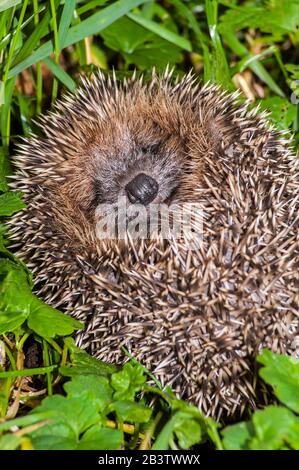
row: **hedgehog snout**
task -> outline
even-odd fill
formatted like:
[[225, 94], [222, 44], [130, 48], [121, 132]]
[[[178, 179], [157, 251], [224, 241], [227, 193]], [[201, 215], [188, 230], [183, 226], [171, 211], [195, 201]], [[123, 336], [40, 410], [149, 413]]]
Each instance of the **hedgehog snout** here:
[[156, 180], [150, 176], [144, 173], [139, 173], [130, 181], [126, 184], [125, 188], [127, 196], [129, 200], [132, 204], [137, 204], [135, 203], [141, 204], [146, 206], [152, 202], [155, 198], [158, 192], [159, 186]]

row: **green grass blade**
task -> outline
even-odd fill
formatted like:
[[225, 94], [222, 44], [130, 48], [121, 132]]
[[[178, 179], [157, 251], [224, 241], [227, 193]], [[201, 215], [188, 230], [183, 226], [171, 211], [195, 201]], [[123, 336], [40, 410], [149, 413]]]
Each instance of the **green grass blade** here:
[[12, 97], [16, 79], [15, 77], [3, 83], [4, 91], [4, 102], [1, 107], [1, 129], [2, 143], [5, 149], [8, 147], [10, 138], [10, 127], [11, 105]]
[[31, 66], [37, 62], [44, 59], [49, 56], [53, 51], [53, 46], [51, 41], [48, 41], [39, 48], [28, 57], [10, 70], [7, 78], [11, 78], [15, 76], [21, 72], [25, 69]]
[[69, 0], [65, 2], [62, 13], [58, 31], [58, 37], [59, 49], [61, 50], [65, 42], [66, 38], [72, 19], [76, 4], [76, 0]]
[[195, 35], [199, 46], [202, 50], [203, 54], [204, 72], [204, 80], [205, 82], [209, 80], [211, 75], [211, 70], [212, 66], [211, 61], [211, 57], [208, 46], [207, 47], [206, 39], [194, 14], [191, 9], [180, 0], [173, 0], [173, 3], [182, 16], [186, 18], [188, 22], [190, 27]]
[[205, 4], [206, 8], [206, 12], [210, 35], [213, 47], [213, 60], [212, 65], [211, 75], [210, 79], [222, 84], [229, 88], [232, 88], [232, 85], [229, 68], [227, 61], [226, 55], [222, 45], [221, 39], [217, 28], [218, 22], [218, 0], [206, 0]]
[[[40, 40], [48, 31], [48, 25], [51, 17], [49, 7], [45, 13], [43, 17], [36, 25], [35, 29], [25, 42], [20, 51], [16, 56], [13, 62], [14, 67], [15, 66], [29, 56], [30, 54], [38, 44]], [[35, 13], [37, 14], [41, 13], [44, 8], [39, 10]]]
[[252, 62], [248, 63], [248, 67], [275, 93], [279, 96], [285, 97], [284, 93], [264, 67], [262, 63], [258, 61], [249, 53], [247, 49], [239, 40], [236, 36], [233, 31], [227, 30], [223, 35], [227, 44], [235, 54], [244, 59], [248, 60], [253, 58], [254, 60]]
[[149, 0], [118, 0], [111, 5], [95, 13], [78, 24], [78, 25], [71, 27], [67, 35], [64, 47], [68, 47], [70, 45], [82, 40], [86, 37], [90, 36], [97, 33], [107, 27], [115, 21], [126, 14], [132, 9], [142, 4], [147, 2]]
[[150, 31], [156, 34], [162, 38], [179, 47], [190, 52], [192, 51], [192, 46], [189, 40], [169, 30], [157, 23], [151, 20], [147, 19], [140, 15], [129, 13], [127, 15], [129, 18]]
[[0, 12], [4, 11], [21, 3], [21, 0], [1, 0], [0, 7]]
[[74, 81], [70, 76], [70, 75], [51, 59], [47, 58], [43, 60], [43, 61], [51, 71], [56, 78], [62, 83], [71, 91], [75, 91], [76, 87], [76, 83]]
[[[113, 4], [92, 15], [78, 24], [70, 28], [67, 34], [63, 47], [67, 47], [81, 40], [102, 30], [127, 13], [132, 9], [146, 2], [148, 0], [118, 0]], [[51, 41], [48, 41], [35, 51], [29, 56], [9, 71], [8, 78], [11, 78], [37, 62], [46, 58], [51, 55], [54, 51], [53, 45]]]

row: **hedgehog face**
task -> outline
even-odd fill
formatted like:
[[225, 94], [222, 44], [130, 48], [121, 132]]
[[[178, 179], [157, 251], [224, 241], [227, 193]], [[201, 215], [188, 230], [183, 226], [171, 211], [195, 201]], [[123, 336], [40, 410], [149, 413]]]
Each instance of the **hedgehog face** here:
[[[141, 204], [147, 207], [149, 204], [168, 203], [180, 184], [180, 176], [184, 162], [184, 152], [182, 148], [174, 143], [174, 139], [161, 131], [151, 143], [141, 141], [143, 136], [134, 135], [130, 129], [126, 129], [120, 137], [113, 136], [111, 140], [113, 144], [105, 154], [101, 142], [91, 150], [91, 157], [95, 164], [93, 184], [94, 197], [91, 203], [91, 208], [97, 208], [101, 204], [116, 204], [120, 198], [125, 198], [128, 204]], [[149, 122], [147, 126], [155, 127], [154, 123]]]

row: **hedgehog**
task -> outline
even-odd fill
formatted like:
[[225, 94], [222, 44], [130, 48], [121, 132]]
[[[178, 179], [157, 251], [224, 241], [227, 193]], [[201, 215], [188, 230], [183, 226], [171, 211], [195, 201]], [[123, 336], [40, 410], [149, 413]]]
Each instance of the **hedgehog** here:
[[[158, 74], [154, 70], [148, 80], [136, 73], [130, 78], [118, 79], [115, 73], [95, 72], [90, 78], [82, 77], [77, 92], [65, 94], [51, 112], [39, 118], [40, 135], [32, 135], [20, 144], [14, 160], [16, 171], [11, 187], [23, 192], [27, 208], [9, 221], [12, 248], [34, 273], [36, 292], [44, 301], [83, 322], [86, 328], [77, 334], [77, 344], [100, 360], [121, 364], [133, 356], [151, 372], [164, 386], [169, 385], [178, 396], [199, 407], [204, 414], [220, 419], [258, 406], [262, 394], [257, 376], [256, 358], [262, 348], [294, 356], [298, 355], [299, 345], [299, 181], [298, 162], [286, 133], [277, 130], [269, 123], [267, 115], [240, 98], [239, 92], [230, 93], [211, 83], [202, 85], [193, 73], [174, 79], [171, 71]], [[165, 218], [159, 210], [154, 233], [138, 231], [133, 223], [140, 208], [139, 226], [148, 221], [153, 207], [175, 208], [169, 221], [173, 221], [184, 205], [200, 208], [201, 218], [189, 216], [189, 225], [178, 233], [170, 229], [166, 235], [160, 229]], [[122, 221], [123, 234], [118, 230], [105, 236], [110, 211], [110, 221]], [[120, 217], [119, 203], [120, 197], [132, 211]]]

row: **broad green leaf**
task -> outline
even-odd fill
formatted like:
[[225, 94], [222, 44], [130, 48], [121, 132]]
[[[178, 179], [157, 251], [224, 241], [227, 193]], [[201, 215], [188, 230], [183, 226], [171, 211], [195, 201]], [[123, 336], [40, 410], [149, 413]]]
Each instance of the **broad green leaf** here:
[[109, 380], [105, 377], [94, 375], [82, 375], [78, 376], [74, 376], [71, 381], [69, 381], [64, 384], [64, 388], [67, 393], [68, 397], [80, 397], [83, 389], [93, 395], [93, 401], [97, 406], [99, 411], [103, 411], [108, 404], [112, 401], [112, 395], [113, 391], [109, 384]]
[[115, 429], [103, 428], [98, 425], [94, 425], [84, 433], [78, 444], [77, 449], [80, 450], [116, 450], [120, 449], [123, 441], [123, 433], [119, 430]]
[[227, 450], [243, 450], [248, 448], [248, 442], [252, 435], [252, 424], [249, 422], [241, 422], [234, 425], [228, 426], [222, 431], [224, 448]]
[[299, 450], [299, 418], [296, 416], [289, 410], [285, 408], [272, 406], [268, 406], [267, 408], [261, 411], [257, 411], [254, 415], [252, 419], [256, 434], [249, 443], [249, 448], [252, 450], [274, 450], [283, 449], [286, 442], [294, 449]]
[[25, 208], [26, 208], [26, 204], [22, 201], [21, 197], [21, 193], [15, 192], [7, 192], [1, 195], [0, 196], [0, 216], [10, 216], [16, 212], [17, 212]]
[[36, 414], [53, 411], [52, 422], [30, 433], [35, 448], [38, 448], [37, 443], [38, 438], [47, 436], [48, 435], [55, 435], [70, 439], [78, 439], [83, 432], [91, 426], [99, 422], [100, 416], [97, 412], [97, 408], [95, 403], [93, 403], [92, 396], [88, 391], [82, 390], [80, 397], [64, 397], [60, 395], [55, 395], [45, 398], [39, 407], [38, 407], [31, 412], [32, 414]]
[[33, 298], [31, 299], [30, 313], [28, 319], [28, 326], [34, 331], [41, 336], [47, 338], [55, 337], [56, 335], [65, 336], [73, 333], [74, 330], [81, 329], [83, 328], [82, 323], [72, 318], [49, 306], [31, 294]]
[[205, 434], [205, 430], [201, 426], [200, 422], [193, 418], [192, 415], [187, 413], [183, 411], [177, 411], [165, 425], [158, 436], [153, 446], [153, 450], [166, 450], [170, 447], [170, 443], [176, 436], [178, 439], [181, 447], [185, 449], [190, 448], [192, 445], [201, 443], [202, 441], [203, 434]]
[[113, 396], [115, 400], [133, 400], [136, 393], [140, 390], [146, 379], [143, 373], [144, 372], [142, 366], [138, 364], [126, 363], [122, 370], [111, 375], [111, 385], [115, 391]]
[[299, 414], [299, 360], [288, 356], [276, 354], [268, 350], [263, 350], [261, 355], [257, 359], [259, 363], [263, 364], [264, 367], [259, 371], [260, 376], [269, 384], [273, 387], [275, 394], [280, 401]]
[[276, 96], [277, 97], [271, 97], [263, 100], [259, 100], [260, 108], [262, 110], [266, 110], [270, 112], [269, 118], [275, 125], [277, 129], [282, 130], [286, 130], [290, 128], [292, 124], [296, 117], [297, 110], [296, 105], [290, 103], [287, 99]]
[[21, 442], [21, 437], [18, 436], [14, 434], [7, 434], [0, 437], [0, 450], [14, 450], [18, 448]]
[[299, 0], [270, 0], [266, 2], [265, 1], [263, 6], [243, 5], [229, 9], [221, 16], [222, 29], [227, 28], [235, 31], [249, 27], [259, 29], [263, 32], [279, 35], [289, 32], [296, 32], [299, 21]]
[[65, 315], [44, 303], [32, 293], [28, 278], [27, 272], [20, 266], [7, 259], [0, 259], [0, 330], [2, 334], [8, 331], [13, 331], [21, 325], [27, 317], [29, 327], [38, 334], [45, 337], [53, 337], [56, 335], [66, 335], [81, 327], [81, 323]]
[[148, 422], [152, 414], [152, 410], [148, 407], [142, 404], [131, 401], [115, 401], [109, 406], [109, 410], [114, 410], [118, 418], [123, 421], [134, 423], [141, 423]]
[[73, 376], [82, 375], [109, 376], [118, 370], [116, 366], [112, 364], [107, 364], [91, 356], [86, 352], [75, 346], [73, 338], [65, 338], [65, 344], [67, 345], [70, 352], [72, 366], [61, 367], [59, 370], [62, 375], [73, 377]]

